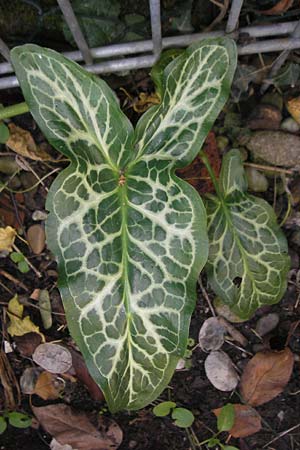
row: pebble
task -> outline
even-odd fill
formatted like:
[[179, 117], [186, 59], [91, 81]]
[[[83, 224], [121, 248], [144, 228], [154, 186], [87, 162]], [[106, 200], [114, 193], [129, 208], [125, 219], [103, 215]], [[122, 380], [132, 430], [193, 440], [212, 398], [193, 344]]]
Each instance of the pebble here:
[[238, 375], [233, 365], [231, 360], [227, 354], [221, 351], [215, 351], [210, 353], [206, 359], [204, 364], [205, 368], [206, 375], [209, 380], [213, 385], [216, 389], [223, 391], [231, 391], [235, 389], [238, 383], [239, 379]]
[[32, 215], [32, 219], [35, 221], [43, 221], [47, 219], [48, 213], [45, 211], [39, 210], [35, 210]]
[[39, 255], [44, 250], [45, 246], [45, 231], [44, 226], [39, 224], [35, 224], [35, 225], [30, 226], [28, 230], [27, 231], [27, 239], [30, 246], [34, 254]]
[[279, 315], [276, 313], [270, 313], [266, 315], [261, 317], [257, 322], [255, 330], [258, 335], [262, 337], [264, 336], [274, 329], [275, 329], [279, 322]]
[[256, 192], [263, 192], [267, 191], [268, 187], [268, 181], [265, 175], [259, 171], [252, 167], [246, 167], [245, 171], [248, 183], [248, 186], [251, 191]]
[[280, 128], [285, 131], [287, 131], [291, 133], [297, 133], [300, 129], [300, 125], [292, 118], [291, 117], [284, 119], [281, 123]]

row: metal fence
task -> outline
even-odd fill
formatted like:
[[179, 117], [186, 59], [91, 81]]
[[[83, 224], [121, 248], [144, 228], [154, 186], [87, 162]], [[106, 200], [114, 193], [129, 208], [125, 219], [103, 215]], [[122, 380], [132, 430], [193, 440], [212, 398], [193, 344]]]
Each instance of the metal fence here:
[[[269, 78], [273, 77], [284, 63], [291, 50], [300, 48], [300, 21], [292, 21], [275, 24], [242, 27], [238, 28], [239, 17], [243, 4], [243, 0], [232, 0], [225, 30], [214, 31], [205, 33], [197, 33], [167, 37], [162, 37], [161, 26], [160, 0], [149, 0], [152, 38], [151, 40], [143, 40], [135, 42], [117, 44], [94, 48], [89, 47], [75, 15], [69, 0], [57, 0], [59, 6], [69, 27], [79, 50], [62, 53], [67, 57], [75, 61], [82, 63], [86, 70], [98, 74], [150, 67], [158, 60], [162, 49], [177, 47], [184, 47], [198, 40], [209, 37], [218, 37], [227, 35], [238, 41], [242, 35], [244, 43], [238, 44], [239, 55], [281, 51], [282, 52], [273, 64], [270, 71]], [[17, 78], [13, 75], [13, 68], [9, 61], [9, 49], [0, 36], [0, 52], [7, 62], [0, 63], [0, 89], [12, 88], [18, 86]], [[269, 85], [267, 79], [264, 84], [265, 88]], [[106, 61], [101, 61], [104, 57]]]

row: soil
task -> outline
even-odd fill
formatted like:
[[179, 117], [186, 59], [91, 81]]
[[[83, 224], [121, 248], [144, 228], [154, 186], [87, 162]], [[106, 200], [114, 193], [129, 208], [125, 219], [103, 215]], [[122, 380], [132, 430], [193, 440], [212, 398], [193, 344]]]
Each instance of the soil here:
[[[243, 349], [238, 347], [233, 343], [225, 343], [223, 349], [232, 359], [239, 373], [255, 351], [255, 345], [261, 342], [253, 331], [258, 318], [270, 311], [278, 313], [280, 318], [279, 325], [266, 339], [272, 349], [281, 351], [287, 343], [296, 356], [293, 374], [283, 393], [271, 401], [257, 408], [263, 420], [263, 426], [260, 432], [243, 439], [231, 439], [230, 444], [235, 445], [242, 450], [293, 450], [300, 449], [300, 426], [288, 432], [279, 438], [280, 434], [299, 424], [300, 399], [299, 355], [300, 351], [300, 331], [299, 322], [300, 318], [299, 293], [293, 276], [291, 276], [287, 291], [282, 301], [277, 305], [260, 309], [250, 321], [235, 325], [248, 340], [248, 345]], [[46, 248], [38, 257], [32, 254], [26, 245], [18, 241], [18, 245], [34, 266], [43, 273], [39, 280], [32, 271], [22, 275], [17, 269], [15, 264], [8, 258], [0, 258], [0, 268], [11, 274], [28, 288], [28, 293], [19, 285], [1, 276], [1, 283], [2, 326], [3, 338], [13, 344], [13, 351], [6, 355], [17, 381], [26, 368], [34, 365], [32, 359], [23, 355], [18, 344], [23, 339], [13, 339], [8, 335], [6, 330], [8, 319], [6, 313], [6, 304], [12, 296], [7, 290], [19, 294], [21, 298], [28, 300], [28, 294], [37, 288], [48, 289], [51, 293], [54, 323], [50, 330], [44, 330], [38, 310], [27, 305], [26, 310], [35, 324], [39, 326], [49, 341], [60, 340], [68, 344], [72, 343], [66, 327], [61, 327], [62, 323], [61, 316], [54, 314], [63, 310], [56, 286], [57, 276], [57, 268], [53, 257]], [[179, 405], [192, 411], [196, 418], [192, 428], [199, 441], [205, 440], [216, 431], [216, 419], [212, 410], [229, 402], [240, 403], [238, 392], [224, 393], [214, 388], [207, 378], [204, 369], [204, 361], [207, 355], [198, 347], [192, 353], [190, 369], [175, 372], [168, 389], [159, 397], [158, 401], [171, 399]], [[159, 418], [152, 414], [153, 404], [137, 412], [123, 412], [112, 416], [123, 431], [124, 435], [120, 450], [132, 449], [137, 450], [187, 450], [192, 448], [190, 433], [175, 426], [171, 418]], [[13, 193], [1, 192], [0, 205], [2, 208], [5, 195], [12, 213], [16, 220], [20, 233], [26, 231], [31, 224], [35, 223], [32, 218], [33, 211], [45, 209], [46, 188], [50, 186], [55, 177], [55, 174], [45, 180], [45, 186], [39, 185], [37, 189], [25, 194], [21, 202]], [[0, 450], [47, 450], [52, 438], [34, 423], [32, 428], [18, 429], [9, 426], [6, 432], [0, 436]], [[65, 402], [79, 412], [85, 411], [92, 416], [102, 411], [104, 415], [110, 416], [102, 402], [94, 401], [84, 385], [78, 381], [74, 383], [67, 383], [64, 395], [56, 402]], [[122, 86], [128, 88], [134, 97], [139, 89], [151, 89], [147, 73], [141, 70], [133, 77], [122, 78], [112, 77], [108, 80], [113, 88]], [[196, 308], [191, 321], [190, 336], [197, 342], [199, 330], [205, 319], [211, 316], [211, 312], [199, 289]], [[37, 143], [46, 142], [30, 115], [15, 117], [14, 122], [31, 132]], [[31, 404], [38, 406], [54, 402], [43, 401], [36, 395], [29, 396], [22, 393], [20, 404], [17, 409], [32, 415]], [[56, 165], [37, 161], [30, 161], [30, 165], [40, 178], [50, 172]], [[0, 103], [9, 104], [19, 101], [21, 97], [17, 90], [0, 94]], [[290, 246], [292, 257], [292, 269], [299, 270], [299, 248], [290, 239]], [[0, 384], [0, 409], [4, 409], [4, 391]], [[126, 106], [126, 111], [132, 120], [136, 121], [138, 115]], [[213, 295], [206, 285], [205, 275], [202, 280], [211, 299]], [[117, 91], [120, 96], [121, 104], [124, 105], [125, 94]], [[290, 238], [293, 230], [285, 228], [286, 236]], [[59, 155], [53, 149], [47, 148], [56, 159]], [[273, 194], [272, 190], [263, 195], [270, 200]], [[225, 432], [221, 437], [226, 439], [227, 435]], [[66, 163], [61, 163], [59, 167], [64, 167]], [[24, 213], [24, 220], [19, 218]]]

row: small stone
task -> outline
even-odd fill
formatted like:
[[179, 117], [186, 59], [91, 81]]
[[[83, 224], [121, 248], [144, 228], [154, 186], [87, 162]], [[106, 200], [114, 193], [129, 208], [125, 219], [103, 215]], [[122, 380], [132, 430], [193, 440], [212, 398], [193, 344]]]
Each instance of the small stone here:
[[209, 352], [213, 350], [219, 350], [222, 346], [224, 342], [224, 338], [225, 330], [224, 326], [222, 325], [217, 317], [211, 317], [204, 321], [199, 333], [199, 338], [198, 338], [201, 349], [206, 352]]
[[32, 219], [35, 221], [43, 221], [47, 219], [48, 213], [45, 211], [39, 210], [35, 210], [32, 215]]
[[291, 117], [284, 119], [281, 123], [280, 127], [282, 130], [287, 131], [291, 133], [297, 133], [300, 129], [300, 125]]
[[279, 318], [278, 314], [274, 313], [270, 313], [266, 315], [261, 317], [257, 322], [255, 330], [258, 335], [262, 337], [264, 336], [274, 329], [275, 329], [279, 322]]
[[252, 167], [246, 167], [245, 171], [248, 183], [248, 187], [251, 191], [256, 192], [265, 192], [268, 188], [268, 181], [265, 175], [254, 168]]
[[222, 391], [231, 391], [235, 389], [238, 383], [239, 379], [238, 375], [233, 365], [231, 360], [227, 354], [221, 351], [214, 351], [209, 354], [205, 361], [205, 370], [207, 377], [214, 387]]
[[34, 362], [47, 371], [51, 373], [65, 373], [71, 368], [72, 364], [72, 358], [71, 354], [67, 348], [57, 344], [51, 343], [45, 343], [39, 345], [35, 350], [32, 356]]
[[30, 246], [34, 254], [39, 255], [44, 250], [45, 244], [45, 230], [43, 226], [39, 224], [35, 224], [35, 225], [30, 226], [28, 230], [27, 231], [27, 239]]
[[290, 239], [293, 244], [299, 247], [300, 247], [300, 230], [297, 230], [293, 232]]
[[175, 370], [177, 371], [184, 370], [185, 368], [185, 364], [186, 362], [184, 358], [180, 358], [178, 362]]

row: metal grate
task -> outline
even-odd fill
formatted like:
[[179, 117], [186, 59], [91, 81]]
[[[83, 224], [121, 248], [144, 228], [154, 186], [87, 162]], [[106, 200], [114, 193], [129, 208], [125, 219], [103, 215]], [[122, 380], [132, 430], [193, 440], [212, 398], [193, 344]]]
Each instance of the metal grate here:
[[[293, 21], [276, 24], [243, 27], [238, 29], [239, 16], [244, 0], [232, 0], [225, 30], [168, 37], [161, 38], [160, 0], [149, 0], [151, 24], [152, 39], [134, 42], [110, 45], [90, 49], [75, 15], [69, 0], [57, 0], [59, 6], [69, 27], [79, 50], [62, 53], [67, 57], [78, 62], [82, 62], [85, 69], [97, 74], [150, 67], [157, 61], [163, 48], [184, 47], [198, 40], [209, 37], [217, 37], [228, 35], [236, 40], [241, 36], [246, 36], [249, 42], [238, 46], [239, 55], [282, 51], [281, 55], [276, 59], [270, 71], [270, 77], [274, 76], [285, 61], [291, 50], [300, 48], [300, 21]], [[9, 61], [9, 49], [0, 37], [0, 53], [8, 62], [0, 63], [0, 89], [12, 88], [18, 86], [17, 78], [13, 75], [13, 69]], [[262, 88], [264, 91], [268, 86], [268, 80], [266, 80]], [[93, 62], [102, 58], [111, 58], [101, 62]]]

